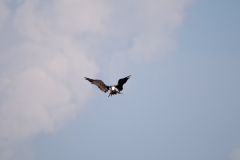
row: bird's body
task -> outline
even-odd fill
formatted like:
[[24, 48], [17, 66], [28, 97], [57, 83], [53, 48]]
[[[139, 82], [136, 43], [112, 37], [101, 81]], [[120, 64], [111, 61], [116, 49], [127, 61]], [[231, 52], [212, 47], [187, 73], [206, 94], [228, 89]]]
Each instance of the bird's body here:
[[103, 81], [99, 80], [96, 79], [96, 80], [85, 77], [85, 79], [89, 81], [91, 83], [95, 85], [101, 90], [106, 93], [106, 91], [107, 93], [109, 89], [110, 91], [109, 96], [115, 95], [117, 94], [121, 94], [123, 93], [119, 92], [123, 90], [123, 86], [127, 81], [130, 77], [131, 76], [127, 76], [127, 77], [120, 79], [119, 80], [117, 85], [109, 86], [105, 85]]
[[119, 93], [119, 94], [121, 93], [116, 90], [118, 89], [114, 87], [116, 86], [111, 86], [110, 89], [110, 95], [114, 95]]

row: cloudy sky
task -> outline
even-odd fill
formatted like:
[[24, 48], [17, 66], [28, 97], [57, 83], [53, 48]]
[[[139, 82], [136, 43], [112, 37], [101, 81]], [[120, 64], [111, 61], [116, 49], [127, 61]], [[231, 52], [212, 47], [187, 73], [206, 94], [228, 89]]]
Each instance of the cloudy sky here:
[[[0, 160], [123, 160], [160, 160], [240, 160], [240, 9], [240, 1], [205, 0], [87, 0], [0, 0], [0, 133]], [[85, 81], [83, 77], [102, 79], [107, 85], [117, 84], [118, 79], [132, 74], [131, 78], [124, 86], [123, 94], [109, 98], [96, 87]]]

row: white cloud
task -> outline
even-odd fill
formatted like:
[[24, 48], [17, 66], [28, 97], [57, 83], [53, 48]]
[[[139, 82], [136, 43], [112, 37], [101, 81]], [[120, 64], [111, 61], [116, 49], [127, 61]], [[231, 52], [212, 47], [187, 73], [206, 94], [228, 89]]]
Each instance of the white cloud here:
[[[115, 51], [115, 55], [116, 54], [124, 55], [125, 59], [130, 58], [136, 62], [150, 62], [155, 59], [162, 56], [176, 48], [176, 37], [175, 33], [177, 28], [183, 23], [184, 17], [184, 11], [189, 4], [193, 0], [139, 0], [141, 1], [134, 0], [131, 1], [123, 1], [121, 5], [117, 4], [116, 6], [113, 6], [115, 13], [110, 16], [111, 22], [109, 30], [111, 35], [115, 36], [114, 38], [118, 40], [118, 43], [123, 46], [120, 50]], [[124, 43], [125, 41], [125, 45], [122, 45]]]
[[[230, 154], [230, 159], [233, 160], [240, 160], [240, 147], [239, 146], [235, 148], [235, 150], [234, 148]], [[236, 143], [239, 144], [239, 141], [240, 139], [238, 138]]]
[[[175, 47], [175, 29], [181, 25], [184, 15], [184, 10], [191, 0], [133, 0], [129, 1], [87, 0], [54, 0], [50, 1], [32, 0], [26, 0], [17, 3], [16, 10], [8, 9], [3, 1], [0, 0], [0, 28], [8, 20], [7, 27], [4, 31], [6, 35], [13, 36], [15, 41], [6, 45], [1, 44], [0, 59], [1, 68], [0, 77], [0, 160], [21, 159], [26, 159], [26, 155], [32, 156], [28, 149], [29, 141], [40, 133], [51, 133], [56, 131], [74, 117], [77, 112], [82, 108], [88, 97], [91, 85], [85, 85], [84, 76], [94, 77], [98, 72], [101, 62], [110, 62], [107, 67], [101, 66], [101, 68], [107, 68], [113, 64], [117, 70], [122, 70], [124, 64], [131, 61], [141, 62], [144, 61], [150, 61], [166, 53]], [[9, 8], [15, 2], [12, 1], [7, 3]], [[19, 156], [20, 152], [25, 154]], [[12, 15], [8, 16], [11, 10]]]
[[0, 30], [4, 22], [8, 16], [9, 15], [9, 11], [4, 2], [2, 1], [0, 1]]
[[234, 160], [240, 160], [240, 148], [236, 148], [238, 149], [234, 149], [231, 154], [231, 159]]
[[139, 5], [139, 10], [138, 16], [136, 16], [140, 19], [136, 22], [139, 24], [135, 27], [141, 27], [140, 35], [133, 39], [133, 46], [130, 50], [130, 53], [135, 57], [141, 60], [146, 59], [152, 59], [158, 55], [162, 55], [171, 50], [175, 47], [175, 35], [174, 33], [176, 28], [180, 26], [183, 20], [183, 13], [182, 13], [185, 8], [188, 1], [184, 0], [176, 1], [177, 0], [167, 1], [160, 1], [152, 0], [150, 1], [145, 1]]
[[[6, 48], [0, 54], [1, 58], [0, 91], [1, 96], [0, 111], [0, 160], [17, 159], [25, 159], [26, 154], [20, 155], [24, 147], [24, 153], [28, 153], [25, 143], [41, 133], [51, 133], [56, 131], [63, 125], [76, 116], [77, 111], [81, 109], [86, 101], [90, 91], [90, 85], [85, 85], [84, 76], [93, 76], [97, 74], [98, 68], [94, 62], [87, 57], [87, 51], [83, 48], [79, 47], [77, 41], [73, 39], [76, 34], [80, 34], [84, 32], [100, 32], [101, 28], [101, 20], [105, 15], [103, 7], [97, 4], [90, 6], [91, 1], [62, 1], [58, 1], [54, 4], [45, 7], [42, 1], [34, 0], [27, 0], [16, 9], [14, 18], [10, 19], [9, 32], [15, 32], [21, 36], [21, 40], [9, 47], [1, 46]], [[90, 12], [93, 14], [90, 21], [83, 16], [89, 16]], [[79, 10], [79, 8], [84, 8], [84, 10]], [[77, 15], [84, 14], [81, 16]]]

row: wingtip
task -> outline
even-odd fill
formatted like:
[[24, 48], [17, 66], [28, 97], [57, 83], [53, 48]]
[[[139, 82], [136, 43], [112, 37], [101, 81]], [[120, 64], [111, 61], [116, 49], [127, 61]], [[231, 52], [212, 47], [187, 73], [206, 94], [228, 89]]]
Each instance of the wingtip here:
[[85, 80], [89, 80], [89, 78], [85, 77], [84, 76]]

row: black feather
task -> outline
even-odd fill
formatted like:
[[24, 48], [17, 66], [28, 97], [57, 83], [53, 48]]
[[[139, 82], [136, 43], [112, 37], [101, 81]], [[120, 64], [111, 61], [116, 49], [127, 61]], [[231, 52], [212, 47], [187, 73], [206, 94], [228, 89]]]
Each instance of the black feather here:
[[124, 90], [123, 89], [123, 86], [127, 81], [130, 77], [131, 75], [128, 76], [124, 78], [120, 79], [119, 79], [118, 83], [115, 87], [120, 91]]

